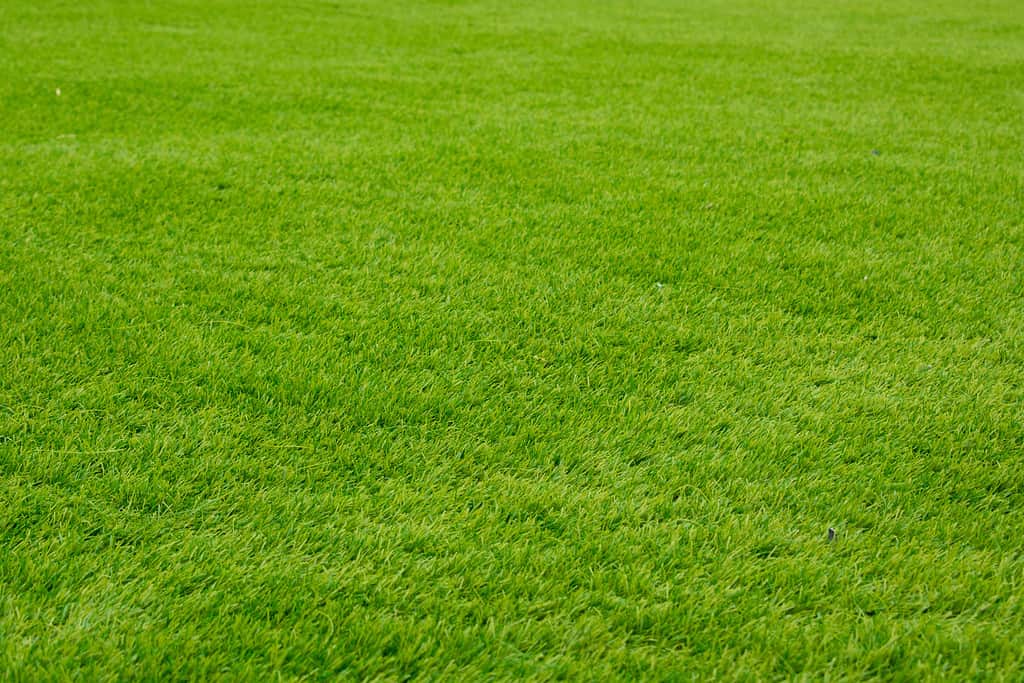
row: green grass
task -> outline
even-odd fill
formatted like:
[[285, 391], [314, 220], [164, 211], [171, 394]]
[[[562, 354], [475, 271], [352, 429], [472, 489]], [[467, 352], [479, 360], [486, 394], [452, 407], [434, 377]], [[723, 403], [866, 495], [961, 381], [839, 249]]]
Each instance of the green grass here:
[[1018, 679], [1024, 666], [1024, 126], [1024, 14], [1018, 0], [406, 2], [6, 0], [0, 7], [0, 679], [382, 678], [635, 678]]

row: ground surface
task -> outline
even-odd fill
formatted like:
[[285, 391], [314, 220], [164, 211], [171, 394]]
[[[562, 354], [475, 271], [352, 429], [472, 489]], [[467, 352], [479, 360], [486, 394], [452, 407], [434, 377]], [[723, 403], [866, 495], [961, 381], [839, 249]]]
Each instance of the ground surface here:
[[0, 5], [0, 664], [3, 679], [237, 676], [507, 676], [767, 678], [810, 672], [816, 676], [1015, 677], [1024, 665], [1024, 16], [1018, 2], [756, 0], [735, 2], [129, 2], [10, 0]]

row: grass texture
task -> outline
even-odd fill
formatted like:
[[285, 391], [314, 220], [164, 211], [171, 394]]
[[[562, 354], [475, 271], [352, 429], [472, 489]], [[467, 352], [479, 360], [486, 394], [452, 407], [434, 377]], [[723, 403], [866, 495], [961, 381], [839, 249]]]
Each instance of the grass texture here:
[[5, 680], [442, 678], [447, 679], [1015, 679], [1024, 667], [1024, 87], [1024, 13], [1018, 0], [790, 0], [434, 2], [5, 0], [0, 6], [0, 673]]

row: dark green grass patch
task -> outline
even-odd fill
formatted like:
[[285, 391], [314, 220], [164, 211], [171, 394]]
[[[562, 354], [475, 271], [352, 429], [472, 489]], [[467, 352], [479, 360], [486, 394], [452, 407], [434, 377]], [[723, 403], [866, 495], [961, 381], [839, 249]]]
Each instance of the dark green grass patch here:
[[73, 678], [577, 678], [1015, 678], [1024, 664], [1024, 70], [1024, 16], [1017, 2], [344, 2], [43, 2], [0, 5], [0, 677], [22, 680]]

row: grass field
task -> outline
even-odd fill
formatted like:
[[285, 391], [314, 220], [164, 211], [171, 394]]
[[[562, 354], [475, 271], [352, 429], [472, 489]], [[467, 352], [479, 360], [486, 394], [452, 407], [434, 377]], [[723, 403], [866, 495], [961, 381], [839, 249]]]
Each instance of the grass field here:
[[772, 679], [788, 678], [1019, 679], [1024, 668], [1024, 128], [1024, 10], [1018, 0], [790, 0], [435, 2], [5, 0], [0, 6], [0, 679], [366, 678]]

